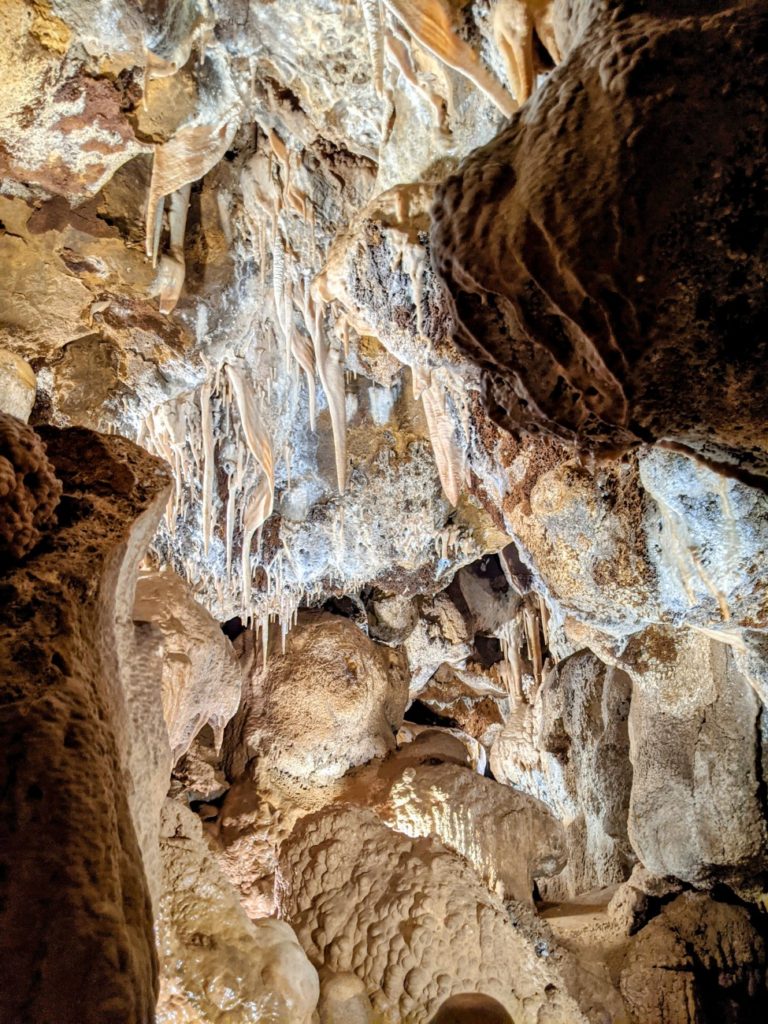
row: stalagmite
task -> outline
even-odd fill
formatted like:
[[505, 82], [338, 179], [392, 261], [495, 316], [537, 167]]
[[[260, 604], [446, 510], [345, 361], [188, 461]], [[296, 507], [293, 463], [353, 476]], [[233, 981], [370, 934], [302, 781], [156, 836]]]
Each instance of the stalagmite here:
[[501, 85], [485, 67], [472, 48], [457, 35], [450, 9], [443, 0], [383, 0], [384, 4], [420, 43], [448, 65], [466, 77], [490, 99], [507, 118], [517, 110], [517, 104]]

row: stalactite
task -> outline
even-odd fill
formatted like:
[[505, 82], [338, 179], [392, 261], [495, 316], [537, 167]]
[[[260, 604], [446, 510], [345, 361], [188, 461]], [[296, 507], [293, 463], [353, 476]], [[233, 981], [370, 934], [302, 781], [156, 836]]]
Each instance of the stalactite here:
[[418, 72], [414, 64], [406, 42], [399, 33], [387, 32], [385, 36], [385, 52], [389, 62], [418, 93], [431, 105], [435, 113], [438, 128], [444, 132], [447, 110], [447, 102], [435, 92], [431, 90], [421, 82]]
[[384, 68], [383, 47], [383, 30], [380, 0], [360, 0], [361, 9], [365, 26], [373, 73], [374, 88], [379, 96], [383, 96], [383, 72]]
[[267, 516], [271, 514], [274, 489], [274, 461], [271, 441], [257, 412], [252, 392], [247, 386], [241, 372], [230, 364], [226, 364], [226, 372], [237, 406], [244, 435], [250, 451], [266, 476], [269, 487], [270, 501]]
[[549, 647], [549, 620], [550, 616], [549, 609], [543, 596], [538, 594], [538, 602], [542, 636], [545, 647]]
[[230, 145], [236, 129], [237, 121], [226, 121], [222, 124], [214, 125], [203, 122], [193, 122], [180, 128], [171, 139], [155, 148], [147, 207], [146, 244], [147, 255], [156, 260], [157, 248], [158, 221], [162, 213], [161, 203], [163, 198], [200, 179], [219, 162]]
[[268, 663], [269, 627], [269, 620], [268, 615], [263, 615], [261, 618], [260, 628], [262, 649], [262, 666], [265, 671]]
[[453, 422], [446, 409], [444, 393], [438, 381], [431, 381], [427, 372], [420, 368], [412, 368], [415, 398], [421, 397], [429, 434], [442, 487], [450, 503], [455, 506], [458, 502], [464, 477], [464, 459], [455, 442], [455, 432]]
[[243, 609], [246, 615], [251, 606], [251, 593], [252, 583], [250, 561], [251, 547], [254, 534], [260, 528], [271, 513], [273, 500], [273, 488], [267, 477], [263, 474], [258, 480], [251, 496], [243, 518], [242, 578]]
[[202, 495], [203, 517], [203, 546], [206, 557], [209, 551], [212, 529], [212, 506], [214, 467], [214, 442], [211, 403], [211, 385], [207, 380], [200, 389], [201, 426], [203, 442], [203, 478]]
[[532, 94], [535, 83], [534, 54], [534, 30], [555, 64], [559, 64], [562, 58], [555, 36], [551, 10], [553, 0], [497, 0], [492, 13], [492, 29], [497, 47], [504, 61], [509, 82], [518, 104], [523, 104]]
[[308, 290], [305, 296], [305, 316], [311, 331], [317, 368], [328, 403], [334, 442], [337, 481], [340, 493], [344, 493], [346, 482], [346, 408], [344, 378], [339, 352], [325, 341], [323, 323], [323, 301], [314, 302]]
[[191, 185], [186, 185], [170, 196], [169, 212], [170, 252], [161, 256], [157, 275], [156, 290], [159, 296], [159, 307], [161, 314], [170, 314], [178, 303], [185, 277], [185, 265], [184, 242], [187, 214], [190, 199]]
[[281, 166], [284, 177], [283, 185], [287, 187], [290, 171], [289, 152], [285, 144], [276, 131], [270, 129], [268, 133], [268, 140], [273, 153], [277, 159]]
[[221, 228], [227, 246], [230, 250], [234, 242], [234, 233], [232, 224], [231, 207], [231, 197], [229, 193], [219, 189], [216, 194], [217, 211], [219, 216], [219, 221]]
[[284, 297], [284, 285], [286, 268], [285, 249], [281, 233], [277, 230], [273, 243], [273, 294], [278, 324], [285, 337], [287, 333], [287, 326], [285, 322]]
[[522, 683], [522, 666], [520, 656], [520, 618], [516, 616], [501, 627], [497, 633], [504, 657], [502, 676], [511, 698], [518, 703], [524, 699]]
[[455, 31], [451, 11], [443, 0], [383, 0], [386, 7], [408, 30], [415, 39], [446, 64], [466, 77], [490, 99], [506, 117], [511, 117], [518, 106], [510, 95], [485, 67], [470, 45], [463, 41]]
[[[529, 656], [532, 664], [534, 683], [536, 690], [540, 686], [542, 679], [542, 653], [538, 607], [534, 608], [529, 597], [525, 602], [523, 608], [523, 620]], [[538, 606], [537, 599], [534, 594], [533, 599]]]

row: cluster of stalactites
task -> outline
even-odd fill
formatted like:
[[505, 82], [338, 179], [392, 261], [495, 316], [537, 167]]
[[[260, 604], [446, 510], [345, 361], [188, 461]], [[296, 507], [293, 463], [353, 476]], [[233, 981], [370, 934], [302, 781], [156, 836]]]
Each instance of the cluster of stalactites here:
[[425, 53], [447, 68], [460, 74], [484, 94], [507, 118], [530, 97], [535, 85], [535, 35], [539, 39], [555, 64], [562, 59], [555, 35], [552, 18], [552, 0], [496, 0], [491, 15], [492, 34], [506, 71], [511, 95], [488, 69], [469, 43], [460, 36], [451, 5], [444, 0], [359, 0], [367, 35], [375, 89], [387, 101], [385, 123], [389, 120], [388, 109], [391, 105], [398, 76], [423, 96], [434, 109], [439, 129], [447, 131], [447, 115], [452, 112], [453, 98], [448, 77], [443, 80], [443, 95], [437, 87], [434, 69], [424, 73], [421, 55]]
[[[544, 652], [548, 645], [549, 611], [543, 598], [538, 594], [531, 592], [521, 596], [515, 614], [497, 630], [497, 635], [502, 649], [503, 659], [499, 666], [499, 673], [511, 700], [515, 705], [527, 701], [532, 703], [543, 681], [547, 668]], [[524, 684], [524, 668], [523, 651], [526, 655], [533, 683], [527, 690]]]

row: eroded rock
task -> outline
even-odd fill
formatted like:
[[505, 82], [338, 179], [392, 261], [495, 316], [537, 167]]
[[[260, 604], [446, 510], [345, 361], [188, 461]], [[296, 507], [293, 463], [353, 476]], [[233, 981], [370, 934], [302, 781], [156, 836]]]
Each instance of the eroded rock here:
[[387, 829], [370, 811], [339, 808], [306, 817], [280, 852], [280, 912], [292, 922], [311, 961], [339, 972], [353, 971], [363, 981], [376, 1009], [386, 1021], [411, 1020], [416, 1024], [425, 1024], [448, 996], [475, 990], [496, 998], [522, 1024], [542, 1019], [578, 1021], [600, 1020], [619, 1006], [603, 981], [592, 975], [581, 993], [568, 955], [556, 948], [550, 935], [522, 907], [514, 909], [514, 928], [502, 904], [492, 896], [463, 861], [431, 839], [412, 840]]
[[142, 1024], [153, 1016], [157, 981], [150, 892], [156, 879], [149, 878], [159, 825], [156, 786], [167, 786], [169, 763], [164, 757], [154, 637], [137, 635], [130, 616], [136, 571], [161, 513], [170, 482], [163, 464], [124, 439], [100, 437], [87, 430], [43, 429], [47, 458], [64, 491], [44, 542], [18, 567], [3, 569], [2, 672], [5, 682], [0, 728], [6, 808], [0, 827], [3, 859], [1, 929], [9, 944], [0, 966], [3, 1016], [12, 1021], [53, 1019], [58, 1022]]
[[163, 634], [163, 708], [174, 762], [187, 752], [195, 736], [206, 725], [211, 725], [217, 745], [221, 744], [224, 728], [237, 710], [241, 699], [242, 678], [239, 664], [231, 644], [206, 609], [193, 600], [185, 583], [170, 571], [162, 573], [142, 572], [137, 583], [134, 616], [135, 620], [155, 623]]
[[286, 654], [281, 654], [279, 639], [274, 638], [265, 669], [255, 665], [250, 684], [242, 736], [248, 756], [257, 757], [262, 768], [300, 780], [311, 778], [315, 784], [336, 778], [355, 765], [361, 764], [394, 748], [394, 736], [402, 720], [407, 698], [407, 679], [401, 655], [371, 641], [349, 620], [323, 613], [302, 613], [286, 640]]
[[535, 98], [489, 145], [476, 151], [438, 190], [433, 216], [433, 257], [451, 292], [461, 345], [483, 369], [490, 415], [512, 431], [544, 431], [603, 452], [653, 440], [678, 445], [706, 459], [764, 476], [768, 468], [764, 400], [761, 278], [766, 264], [765, 232], [758, 226], [766, 155], [760, 136], [766, 93], [765, 9], [762, 4], [721, 1], [702, 9], [683, 3], [673, 8], [632, 3], [584, 5], [581, 34], [575, 35], [567, 59], [545, 82]]

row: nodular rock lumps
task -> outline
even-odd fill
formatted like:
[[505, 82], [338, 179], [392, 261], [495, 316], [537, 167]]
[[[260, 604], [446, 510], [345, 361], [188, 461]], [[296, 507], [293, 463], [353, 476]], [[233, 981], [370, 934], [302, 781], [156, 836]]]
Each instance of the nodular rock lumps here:
[[146, 793], [131, 791], [146, 780], [131, 771], [134, 719], [140, 712], [141, 696], [130, 673], [143, 659], [130, 614], [137, 570], [159, 519], [171, 483], [166, 466], [127, 440], [99, 436], [86, 429], [41, 429], [49, 461], [62, 487], [62, 498], [43, 541], [19, 563], [2, 569], [3, 614], [0, 628], [4, 693], [0, 719], [4, 805], [0, 834], [3, 864], [0, 923], [5, 948], [0, 967], [4, 1020], [144, 1024], [153, 1017], [158, 981], [150, 892], [140, 845], [142, 825], [136, 818]]

